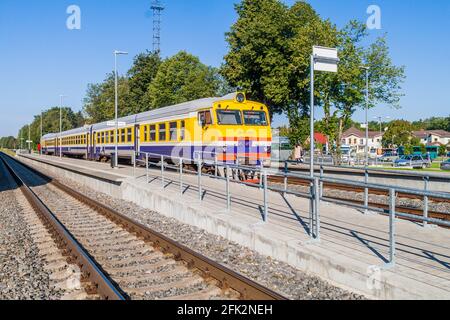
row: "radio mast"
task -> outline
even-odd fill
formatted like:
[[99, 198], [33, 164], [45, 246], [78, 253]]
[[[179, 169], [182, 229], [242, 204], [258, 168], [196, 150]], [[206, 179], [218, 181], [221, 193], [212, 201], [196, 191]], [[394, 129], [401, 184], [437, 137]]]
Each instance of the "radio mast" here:
[[160, 54], [161, 36], [161, 16], [162, 12], [165, 8], [161, 2], [160, 0], [153, 0], [151, 7], [151, 8], [153, 12], [153, 52], [159, 54]]

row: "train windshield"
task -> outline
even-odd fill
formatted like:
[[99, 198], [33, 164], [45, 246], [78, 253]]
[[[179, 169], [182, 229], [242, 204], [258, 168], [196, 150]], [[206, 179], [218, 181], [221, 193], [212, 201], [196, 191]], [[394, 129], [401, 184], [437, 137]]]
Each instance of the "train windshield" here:
[[244, 111], [244, 120], [246, 125], [259, 126], [266, 126], [268, 125], [266, 115], [266, 113], [262, 111]]
[[242, 125], [241, 112], [238, 110], [218, 110], [217, 112], [218, 124], [221, 125]]

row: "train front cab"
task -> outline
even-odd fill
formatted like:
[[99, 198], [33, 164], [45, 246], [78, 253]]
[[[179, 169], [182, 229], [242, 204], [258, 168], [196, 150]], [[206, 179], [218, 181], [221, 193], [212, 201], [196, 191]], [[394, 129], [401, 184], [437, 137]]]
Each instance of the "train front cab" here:
[[203, 152], [207, 155], [212, 153], [216, 156], [218, 161], [234, 164], [253, 166], [258, 166], [262, 164], [269, 167], [271, 163], [271, 144], [272, 138], [269, 115], [267, 107], [260, 103], [246, 100], [244, 93], [238, 93], [233, 100], [226, 100], [214, 103], [211, 109], [203, 110], [198, 113], [198, 121], [201, 131], [203, 145], [209, 146]]

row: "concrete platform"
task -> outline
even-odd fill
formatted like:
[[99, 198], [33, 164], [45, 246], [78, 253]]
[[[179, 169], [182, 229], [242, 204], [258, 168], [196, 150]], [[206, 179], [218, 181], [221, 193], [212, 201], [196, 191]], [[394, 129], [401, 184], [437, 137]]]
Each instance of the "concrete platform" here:
[[388, 232], [388, 218], [380, 215], [364, 215], [357, 210], [332, 204], [321, 203], [322, 238], [320, 243], [310, 243], [308, 235], [308, 200], [293, 196], [284, 197], [276, 192], [269, 192], [269, 221], [263, 224], [261, 215], [263, 194], [262, 190], [232, 183], [232, 208], [230, 212], [226, 212], [225, 182], [206, 177], [201, 178], [204, 189], [203, 201], [199, 200], [196, 176], [183, 175], [184, 189], [181, 195], [178, 172], [166, 172], [164, 186], [161, 181], [159, 169], [151, 170], [150, 183], [146, 184], [145, 169], [138, 167], [133, 177], [133, 167], [113, 169], [108, 164], [63, 158], [36, 156], [19, 157], [24, 162], [47, 168], [52, 172], [63, 173], [66, 177], [88, 185], [97, 190], [134, 203], [185, 223], [199, 227], [279, 260], [286, 262], [304, 271], [321, 277], [336, 285], [379, 299], [450, 299], [450, 231], [442, 228], [423, 228], [417, 224], [397, 219], [397, 265], [391, 269], [384, 268], [389, 249]]

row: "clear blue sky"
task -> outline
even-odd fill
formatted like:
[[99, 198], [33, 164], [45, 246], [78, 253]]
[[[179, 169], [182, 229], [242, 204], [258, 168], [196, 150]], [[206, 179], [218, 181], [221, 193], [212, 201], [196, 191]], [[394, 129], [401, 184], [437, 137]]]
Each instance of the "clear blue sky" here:
[[[152, 21], [149, 9], [150, 0], [70, 0], [0, 0], [0, 136], [17, 134], [19, 127], [31, 121], [33, 115], [39, 113], [41, 109], [57, 105], [61, 94], [67, 95], [66, 103], [76, 110], [80, 110], [88, 82], [99, 82], [113, 69], [113, 49], [130, 51], [130, 56], [120, 58], [120, 68], [123, 73], [131, 66], [133, 56], [152, 47]], [[448, 57], [450, 50], [450, 0], [422, 0], [311, 0], [313, 7], [324, 17], [341, 26], [351, 19], [367, 20], [366, 8], [371, 4], [378, 4], [382, 11], [382, 30], [371, 31], [371, 38], [387, 32], [394, 62], [406, 66], [407, 76], [401, 110], [392, 110], [387, 106], [380, 106], [371, 112], [371, 117], [382, 115], [411, 120], [433, 116], [448, 116], [450, 112], [449, 84], [450, 64]], [[163, 56], [173, 55], [180, 50], [186, 50], [198, 56], [206, 64], [219, 66], [227, 49], [224, 35], [236, 18], [232, 0], [163, 0], [167, 7], [163, 15], [162, 48]], [[66, 27], [66, 9], [71, 3], [81, 7], [81, 30], [70, 31]], [[362, 121], [362, 113], [357, 112], [355, 119]], [[286, 0], [289, 5], [294, 0]]]

